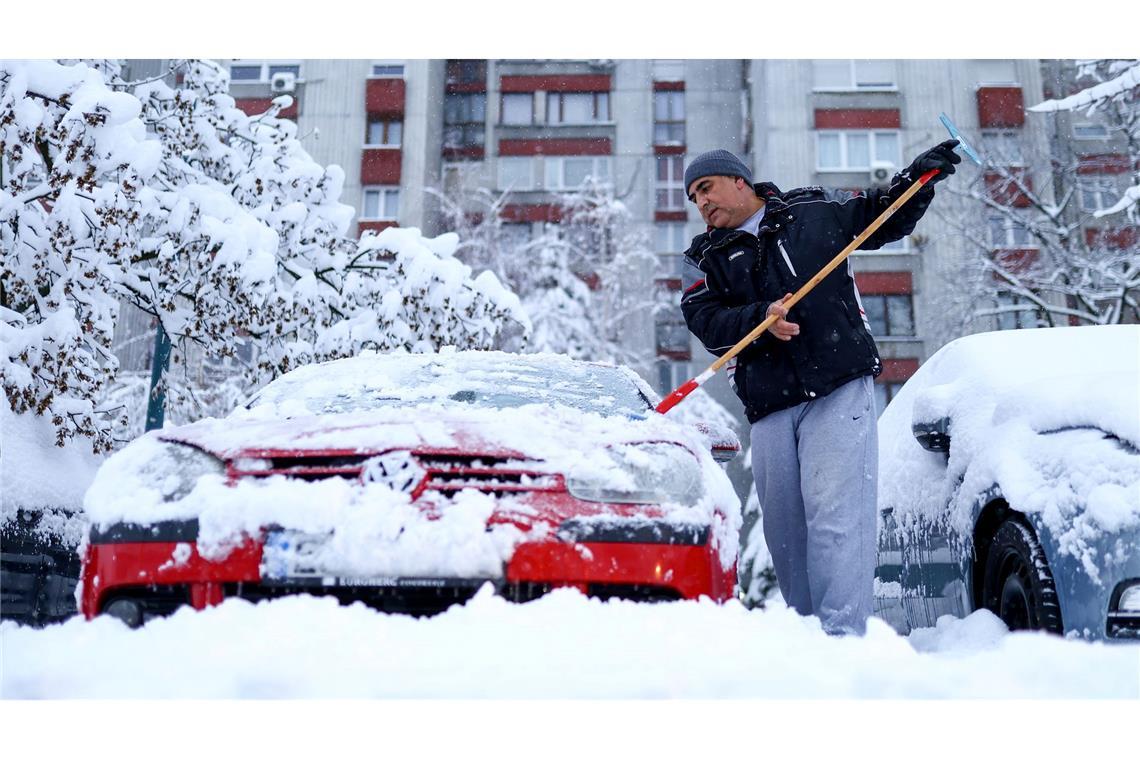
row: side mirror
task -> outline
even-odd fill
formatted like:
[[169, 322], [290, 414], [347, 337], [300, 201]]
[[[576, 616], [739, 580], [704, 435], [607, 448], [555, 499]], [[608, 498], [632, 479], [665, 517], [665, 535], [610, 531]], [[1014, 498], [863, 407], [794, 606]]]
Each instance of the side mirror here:
[[692, 425], [706, 438], [713, 459], [719, 463], [724, 463], [732, 460], [741, 452], [741, 444], [736, 434], [731, 428], [706, 422], [696, 422]]
[[912, 432], [919, 445], [927, 451], [949, 453], [952, 438], [949, 433], [950, 419], [945, 417], [932, 422], [917, 422], [912, 424]]

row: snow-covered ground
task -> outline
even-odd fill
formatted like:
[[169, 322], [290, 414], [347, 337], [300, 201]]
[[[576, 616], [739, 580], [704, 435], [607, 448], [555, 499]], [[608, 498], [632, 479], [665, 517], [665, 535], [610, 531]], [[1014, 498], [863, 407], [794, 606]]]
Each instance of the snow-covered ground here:
[[293, 597], [255, 605], [237, 599], [198, 613], [187, 609], [133, 631], [112, 619], [74, 620], [38, 631], [5, 622], [0, 627], [3, 658], [2, 691], [4, 698], [437, 698], [556, 699], [1015, 698], [1140, 698], [1140, 645], [1104, 645], [1032, 633], [1009, 633], [998, 619], [985, 611], [901, 638], [883, 622], [873, 619], [864, 638], [828, 638], [815, 618], [802, 618], [777, 602], [762, 610], [748, 610], [734, 601], [721, 606], [707, 601], [651, 605], [588, 599], [569, 589], [520, 606], [496, 597], [487, 586], [470, 603], [429, 619], [382, 614], [359, 605], [340, 607], [331, 599]]

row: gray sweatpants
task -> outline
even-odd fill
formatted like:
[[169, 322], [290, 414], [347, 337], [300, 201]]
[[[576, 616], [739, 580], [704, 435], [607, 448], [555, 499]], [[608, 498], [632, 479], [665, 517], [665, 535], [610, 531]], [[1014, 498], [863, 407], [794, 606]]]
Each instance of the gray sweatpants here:
[[877, 439], [873, 379], [867, 375], [849, 382], [825, 396], [766, 416], [751, 426], [752, 466], [762, 514], [764, 534], [784, 601], [802, 615], [817, 615], [828, 633], [863, 633], [873, 605], [873, 582], [876, 554]]

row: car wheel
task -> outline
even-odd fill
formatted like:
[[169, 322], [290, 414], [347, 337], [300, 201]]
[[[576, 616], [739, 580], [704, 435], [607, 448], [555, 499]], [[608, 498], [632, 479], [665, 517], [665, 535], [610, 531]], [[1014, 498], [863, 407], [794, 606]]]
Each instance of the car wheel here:
[[1056, 587], [1043, 550], [1031, 527], [1019, 520], [1011, 518], [1002, 523], [991, 540], [985, 566], [983, 589], [984, 607], [998, 616], [1012, 630], [1042, 630], [1060, 634], [1063, 628]]

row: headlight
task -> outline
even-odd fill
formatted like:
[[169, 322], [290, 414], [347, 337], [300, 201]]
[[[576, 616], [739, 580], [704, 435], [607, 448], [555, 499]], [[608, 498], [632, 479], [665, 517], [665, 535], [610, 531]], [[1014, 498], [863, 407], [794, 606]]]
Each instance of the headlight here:
[[188, 445], [166, 442], [162, 447], [160, 454], [151, 458], [141, 470], [140, 475], [151, 480], [166, 502], [176, 501], [189, 494], [202, 476], [210, 474], [223, 474], [225, 469], [223, 462], [215, 457]]
[[571, 473], [567, 478], [567, 487], [570, 493], [577, 498], [588, 501], [624, 503], [678, 503], [684, 505], [694, 505], [703, 495], [700, 465], [692, 453], [680, 445], [667, 443], [641, 443], [610, 447], [605, 450], [607, 463], [593, 471]]

